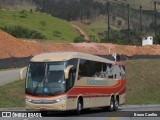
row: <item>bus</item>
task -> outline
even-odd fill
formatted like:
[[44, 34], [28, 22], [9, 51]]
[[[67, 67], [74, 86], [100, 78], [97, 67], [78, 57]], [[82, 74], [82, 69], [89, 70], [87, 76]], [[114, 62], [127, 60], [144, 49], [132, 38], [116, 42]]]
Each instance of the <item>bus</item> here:
[[36, 56], [31, 59], [28, 66], [25, 81], [25, 105], [27, 110], [37, 110], [42, 112], [53, 111], [62, 111], [75, 110], [77, 114], [80, 114], [82, 110], [87, 109], [99, 107], [110, 111], [114, 111], [118, 110], [118, 106], [125, 103], [126, 91], [126, 84], [125, 69], [124, 65], [120, 62], [112, 61], [98, 56], [77, 52], [53, 52], [51, 53], [44, 53]]

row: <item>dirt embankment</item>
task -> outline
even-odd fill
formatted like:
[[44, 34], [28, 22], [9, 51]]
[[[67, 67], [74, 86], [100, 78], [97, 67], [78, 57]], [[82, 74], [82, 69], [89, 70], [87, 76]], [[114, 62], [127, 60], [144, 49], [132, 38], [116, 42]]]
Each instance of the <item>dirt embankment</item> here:
[[117, 53], [129, 56], [135, 55], [160, 55], [160, 45], [146, 46], [145, 47], [137, 46], [118, 45], [113, 44], [97, 43], [55, 43], [40, 43], [31, 41], [23, 40], [19, 40], [16, 38], [0, 30], [0, 59], [8, 58], [13, 57], [24, 57], [33, 56], [37, 54], [45, 52], [64, 51], [74, 51], [88, 53], [93, 54], [104, 55], [108, 55], [110, 50], [110, 53], [116, 52]]

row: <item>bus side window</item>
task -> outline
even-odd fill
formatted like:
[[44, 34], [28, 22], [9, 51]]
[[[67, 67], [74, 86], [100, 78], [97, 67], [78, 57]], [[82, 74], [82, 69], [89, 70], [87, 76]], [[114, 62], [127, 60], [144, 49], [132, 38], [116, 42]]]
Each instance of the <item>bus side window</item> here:
[[103, 70], [104, 78], [108, 78], [108, 74], [107, 67], [108, 64], [104, 63], [103, 64]]
[[124, 66], [118, 65], [114, 65], [114, 70], [113, 74], [115, 79], [121, 79], [125, 77], [125, 73]]
[[69, 77], [67, 81], [66, 80], [66, 84], [67, 90], [69, 90], [73, 87], [74, 83], [73, 70], [71, 69], [69, 73]]
[[119, 65], [115, 65], [114, 68], [114, 78], [117, 79], [121, 79], [121, 70]]
[[123, 79], [125, 76], [125, 66], [121, 66], [121, 75]]
[[107, 71], [107, 64], [106, 63], [102, 63], [102, 78], [108, 78]]
[[78, 80], [82, 79], [81, 78], [86, 76], [86, 62], [87, 64], [86, 60], [80, 59], [79, 69], [78, 74]]
[[74, 84], [76, 77], [76, 73], [77, 69], [78, 59], [76, 58], [74, 59], [72, 59], [68, 61], [68, 66], [71, 65], [73, 65], [73, 67], [69, 72], [69, 79], [67, 81], [67, 85], [69, 89], [73, 87], [74, 85]]
[[107, 67], [107, 72], [108, 78], [114, 79], [113, 78], [113, 65], [112, 64], [108, 64]]
[[95, 77], [100, 77], [101, 75], [101, 63], [99, 62], [95, 62]]

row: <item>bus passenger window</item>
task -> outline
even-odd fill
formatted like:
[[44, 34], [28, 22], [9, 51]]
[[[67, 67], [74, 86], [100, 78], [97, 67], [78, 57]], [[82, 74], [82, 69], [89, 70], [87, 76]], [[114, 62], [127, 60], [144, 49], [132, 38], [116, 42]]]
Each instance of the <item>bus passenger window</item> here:
[[74, 80], [72, 68], [69, 73], [69, 77], [67, 81], [66, 80], [66, 84], [67, 90], [70, 90], [72, 88], [74, 84]]
[[68, 66], [71, 65], [73, 65], [73, 67], [69, 72], [69, 79], [67, 81], [67, 85], [68, 89], [67, 87], [68, 90], [72, 88], [74, 85], [74, 81], [75, 83], [77, 69], [78, 59], [76, 58], [74, 59], [72, 59], [68, 61]]
[[79, 81], [82, 77], [86, 77], [86, 73], [87, 67], [86, 69], [87, 61], [82, 59], [81, 58], [79, 66], [78, 79]]
[[114, 79], [113, 78], [113, 65], [112, 64], [108, 64], [107, 68], [107, 72], [108, 78]]
[[125, 67], [123, 66], [121, 66], [121, 77], [124, 78], [125, 76]]

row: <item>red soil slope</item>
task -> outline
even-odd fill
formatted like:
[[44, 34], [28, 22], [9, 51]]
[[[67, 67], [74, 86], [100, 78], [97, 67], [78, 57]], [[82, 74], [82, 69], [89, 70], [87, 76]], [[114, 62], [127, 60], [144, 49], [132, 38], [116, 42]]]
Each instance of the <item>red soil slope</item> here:
[[126, 56], [131, 56], [135, 54], [144, 55], [148, 55], [146, 54], [153, 55], [160, 55], [160, 45], [146, 46], [145, 47], [137, 46], [118, 45], [113, 44], [95, 43], [73, 43], [69, 44], [65, 43], [57, 43], [47, 44], [30, 41], [23, 40], [19, 40], [16, 38], [0, 30], [0, 59], [14, 57], [27, 57], [33, 55], [34, 55], [45, 52], [60, 51], [76, 51], [88, 53], [93, 54], [105, 55], [109, 54], [109, 48], [111, 51], [111, 53], [115, 52], [121, 54], [128, 55]]

